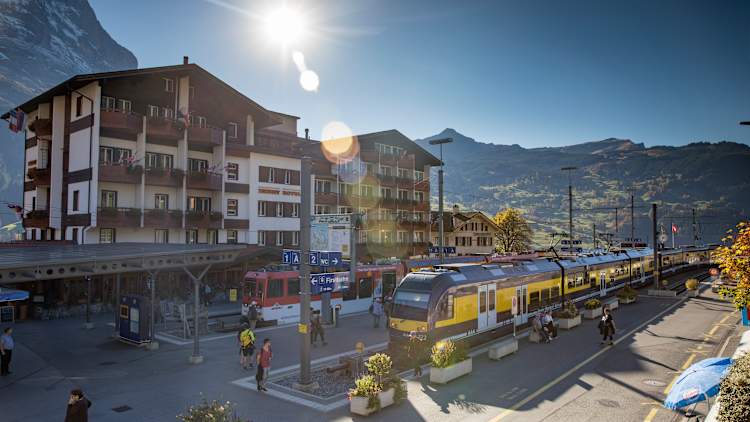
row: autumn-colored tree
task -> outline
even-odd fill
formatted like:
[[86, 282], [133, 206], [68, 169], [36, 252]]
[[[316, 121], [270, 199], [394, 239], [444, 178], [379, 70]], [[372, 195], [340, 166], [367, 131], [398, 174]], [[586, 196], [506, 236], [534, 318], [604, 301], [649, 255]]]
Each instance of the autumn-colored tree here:
[[499, 212], [494, 216], [493, 221], [498, 225], [498, 231], [496, 235], [498, 252], [504, 253], [519, 252], [524, 252], [530, 250], [532, 231], [519, 210], [512, 208], [508, 208]]
[[740, 222], [734, 230], [729, 230], [727, 236], [723, 240], [724, 245], [718, 247], [716, 251], [716, 257], [720, 267], [723, 276], [732, 280], [736, 280], [737, 284], [736, 289], [729, 291], [723, 291], [724, 295], [732, 297], [734, 305], [739, 309], [747, 306], [750, 302], [750, 222]]

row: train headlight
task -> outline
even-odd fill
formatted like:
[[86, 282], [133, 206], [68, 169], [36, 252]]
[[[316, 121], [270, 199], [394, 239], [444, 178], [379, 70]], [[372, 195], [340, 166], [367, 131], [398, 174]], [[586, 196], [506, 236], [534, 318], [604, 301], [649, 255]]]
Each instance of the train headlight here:
[[418, 331], [422, 332], [426, 332], [427, 331], [427, 327], [425, 326], [420, 326], [419, 328], [418, 326]]

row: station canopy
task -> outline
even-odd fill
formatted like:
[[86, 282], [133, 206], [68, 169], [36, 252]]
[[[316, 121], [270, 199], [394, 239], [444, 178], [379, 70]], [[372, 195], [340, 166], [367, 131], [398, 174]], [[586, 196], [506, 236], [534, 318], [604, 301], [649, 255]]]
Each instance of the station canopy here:
[[210, 264], [214, 265], [231, 264], [241, 255], [247, 255], [250, 247], [246, 245], [174, 244], [133, 243], [115, 243], [113, 244], [89, 244], [85, 245], [63, 244], [45, 244], [30, 246], [9, 247], [0, 249], [0, 283], [7, 284], [29, 281], [92, 276], [144, 271], [170, 270], [195, 267], [204, 267]]

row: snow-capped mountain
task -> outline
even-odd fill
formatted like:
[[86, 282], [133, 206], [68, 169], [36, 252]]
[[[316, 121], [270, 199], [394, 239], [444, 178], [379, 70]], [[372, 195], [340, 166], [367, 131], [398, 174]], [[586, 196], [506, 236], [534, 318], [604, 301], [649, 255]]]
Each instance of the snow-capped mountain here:
[[[131, 52], [114, 41], [101, 25], [87, 0], [0, 0], [0, 112], [4, 112], [76, 74], [136, 68], [138, 60]], [[0, 130], [0, 201], [20, 201], [22, 185], [21, 177], [23, 149], [22, 136], [13, 134], [2, 126]], [[11, 215], [3, 211], [0, 217], [9, 222]]]

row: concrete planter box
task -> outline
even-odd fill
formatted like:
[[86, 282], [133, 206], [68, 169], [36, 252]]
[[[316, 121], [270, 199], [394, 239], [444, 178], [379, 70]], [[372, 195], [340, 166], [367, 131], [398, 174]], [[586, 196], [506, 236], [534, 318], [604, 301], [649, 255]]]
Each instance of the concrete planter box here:
[[619, 306], [619, 299], [613, 299], [615, 300], [611, 300], [603, 304], [604, 307], [608, 307], [611, 310], [617, 309]]
[[431, 367], [430, 372], [430, 382], [440, 384], [445, 384], [450, 381], [472, 372], [472, 358], [467, 358], [466, 360], [445, 368], [441, 368]]
[[619, 298], [619, 302], [623, 304], [627, 304], [634, 303], [636, 300], [635, 296], [631, 298]]
[[600, 305], [600, 307], [593, 309], [583, 309], [582, 314], [584, 318], [589, 319], [595, 319], [601, 316], [602, 314], [602, 309], [603, 309]]
[[560, 318], [557, 320], [559, 323], [559, 328], [569, 330], [581, 324], [581, 316], [580, 314], [573, 318]]
[[685, 291], [688, 297], [698, 297], [699, 295], [699, 291], [698, 289], [692, 290], [689, 289]]
[[[367, 408], [369, 399], [366, 397], [354, 397], [351, 397], [350, 404], [350, 412], [358, 415], [367, 416], [377, 411], [377, 408]], [[391, 388], [378, 394], [381, 409], [391, 405], [394, 403], [395, 388]]]
[[515, 353], [518, 349], [518, 341], [514, 338], [512, 339], [506, 340], [498, 344], [490, 346], [488, 353], [490, 359], [494, 360], [498, 360], [505, 356]]

